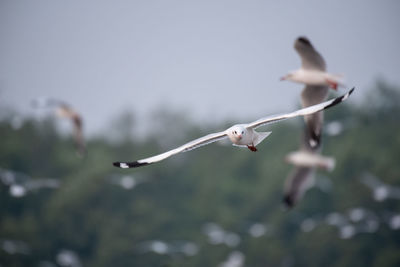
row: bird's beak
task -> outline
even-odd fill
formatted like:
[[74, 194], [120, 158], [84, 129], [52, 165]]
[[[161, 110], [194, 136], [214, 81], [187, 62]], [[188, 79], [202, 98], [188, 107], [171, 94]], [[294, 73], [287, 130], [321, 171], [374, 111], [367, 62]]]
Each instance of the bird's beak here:
[[238, 138], [241, 139], [242, 137], [242, 135], [238, 135]]
[[282, 81], [286, 80], [286, 77], [284, 76], [280, 78], [280, 81]]

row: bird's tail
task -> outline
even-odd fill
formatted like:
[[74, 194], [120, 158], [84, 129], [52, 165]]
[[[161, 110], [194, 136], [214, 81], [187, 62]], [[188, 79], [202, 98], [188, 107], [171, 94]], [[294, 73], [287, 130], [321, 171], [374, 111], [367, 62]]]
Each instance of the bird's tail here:
[[256, 132], [256, 137], [254, 142], [254, 146], [256, 146], [260, 143], [273, 132]]

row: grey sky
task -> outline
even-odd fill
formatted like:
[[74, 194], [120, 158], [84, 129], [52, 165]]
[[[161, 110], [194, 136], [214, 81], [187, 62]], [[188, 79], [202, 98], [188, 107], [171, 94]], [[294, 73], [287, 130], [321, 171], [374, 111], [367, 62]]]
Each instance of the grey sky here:
[[300, 35], [306, 35], [326, 59], [329, 72], [344, 73], [348, 84], [358, 86], [353, 98], [360, 98], [379, 76], [400, 86], [400, 55], [398, 51], [400, 42], [400, 1], [345, 0], [335, 1], [242, 1], [231, 0], [215, 1], [110, 1], [52, 0], [30, 1], [0, 0], [0, 103], [12, 106], [24, 112], [30, 112], [29, 102], [32, 98], [45, 95], [65, 100], [82, 113], [86, 121], [86, 128], [89, 133], [104, 130], [107, 122], [124, 110], [132, 110], [140, 120], [159, 107], [170, 107], [174, 110], [185, 110], [200, 122], [204, 120], [221, 120], [229, 118], [254, 119], [267, 114], [292, 110], [297, 103], [302, 86], [288, 82], [280, 82], [279, 78], [287, 72], [300, 67], [300, 60], [293, 48], [293, 41]]

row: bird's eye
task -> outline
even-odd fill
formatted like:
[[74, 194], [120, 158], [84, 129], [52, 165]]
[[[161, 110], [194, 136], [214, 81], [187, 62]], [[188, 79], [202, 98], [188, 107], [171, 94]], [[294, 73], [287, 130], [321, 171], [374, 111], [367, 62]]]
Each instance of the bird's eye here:
[[244, 134], [244, 131], [242, 131], [242, 134]]
[[237, 134], [237, 131], [234, 131], [234, 134]]

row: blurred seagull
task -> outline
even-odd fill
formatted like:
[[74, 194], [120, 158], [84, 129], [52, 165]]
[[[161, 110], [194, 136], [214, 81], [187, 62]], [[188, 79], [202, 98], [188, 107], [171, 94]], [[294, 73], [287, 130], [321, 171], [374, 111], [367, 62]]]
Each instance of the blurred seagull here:
[[328, 171], [332, 171], [335, 165], [335, 160], [333, 157], [329, 157], [323, 156], [317, 153], [310, 151], [303, 150], [299, 150], [299, 151], [290, 152], [286, 157], [286, 161], [296, 166], [303, 167], [317, 167]]
[[373, 193], [374, 200], [378, 202], [381, 202], [389, 198], [396, 199], [400, 199], [400, 187], [390, 185], [383, 182], [375, 176], [371, 174], [366, 172], [361, 178], [361, 182], [363, 183], [371, 189], [372, 189]]
[[133, 189], [138, 185], [142, 183], [148, 182], [151, 179], [149, 178], [145, 178], [141, 176], [119, 175], [111, 175], [108, 179], [112, 184], [117, 185], [121, 187], [126, 190], [129, 190]]
[[32, 105], [36, 108], [46, 108], [48, 107], [55, 108], [55, 113], [57, 117], [70, 119], [72, 121], [74, 128], [74, 138], [77, 151], [79, 156], [84, 156], [86, 153], [86, 148], [83, 136], [83, 124], [81, 116], [73, 109], [69, 105], [62, 101], [50, 98], [43, 97], [33, 100]]
[[173, 254], [182, 253], [187, 256], [193, 256], [197, 254], [199, 250], [198, 245], [192, 242], [188, 241], [173, 241], [169, 243], [161, 240], [150, 240], [139, 243], [138, 248], [138, 252], [143, 253], [152, 252], [163, 255], [166, 254]]
[[132, 168], [151, 164], [165, 159], [173, 155], [183, 152], [189, 151], [208, 144], [227, 138], [229, 138], [233, 145], [243, 147], [247, 147], [252, 151], [257, 151], [256, 146], [264, 140], [271, 132], [256, 132], [255, 129], [261, 126], [282, 120], [299, 116], [304, 116], [329, 108], [347, 99], [354, 89], [354, 88], [345, 94], [339, 97], [317, 105], [312, 106], [289, 113], [265, 117], [247, 124], [238, 124], [231, 127], [224, 131], [210, 134], [187, 143], [179, 147], [158, 155], [143, 159], [131, 162], [114, 162], [113, 165], [122, 168]]
[[285, 182], [284, 189], [284, 196], [283, 201], [287, 207], [292, 208], [302, 197], [306, 191], [314, 185], [314, 177], [316, 168], [320, 168], [325, 170], [332, 171], [335, 165], [335, 159], [331, 157], [326, 157], [319, 154], [319, 151], [310, 147], [308, 142], [309, 138], [305, 130], [303, 141], [299, 151], [291, 152], [285, 158], [286, 162], [295, 166], [295, 169], [290, 173]]
[[307, 38], [302, 36], [298, 38], [295, 42], [294, 47], [300, 56], [301, 57], [302, 65], [300, 69], [290, 72], [286, 75], [281, 78], [281, 80], [287, 80], [312, 86], [328, 86], [336, 90], [339, 86], [343, 86], [340, 80], [343, 75], [333, 74], [326, 72], [326, 64], [322, 56], [316, 51], [311, 43]]
[[[302, 67], [299, 69], [288, 74], [281, 78], [281, 80], [288, 80], [306, 85], [301, 94], [301, 101], [302, 107], [306, 107], [320, 103], [328, 98], [329, 87], [330, 87], [336, 90], [340, 84], [338, 75], [330, 74], [326, 72], [326, 64], [322, 56], [314, 48], [310, 41], [305, 37], [299, 37], [295, 42], [294, 47], [300, 56], [302, 63]], [[319, 112], [305, 117], [305, 121], [310, 132], [310, 143], [312, 147], [319, 147], [323, 121], [323, 113]]]
[[24, 173], [11, 170], [5, 169], [0, 168], [0, 180], [4, 185], [9, 186], [9, 192], [12, 197], [23, 197], [29, 192], [36, 191], [40, 189], [45, 188], [55, 189], [60, 187], [60, 183], [58, 179], [50, 178], [34, 178]]

